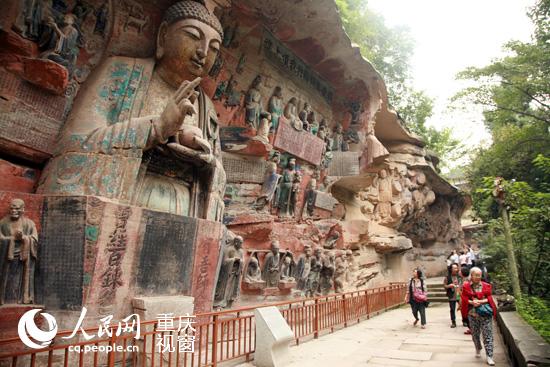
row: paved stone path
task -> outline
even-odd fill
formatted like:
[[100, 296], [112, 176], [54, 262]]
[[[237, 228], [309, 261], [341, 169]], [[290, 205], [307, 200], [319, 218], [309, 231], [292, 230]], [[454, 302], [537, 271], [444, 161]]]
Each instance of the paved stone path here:
[[[448, 304], [431, 304], [427, 311], [427, 328], [422, 330], [418, 324], [415, 328], [412, 324], [413, 318], [409, 307], [403, 307], [379, 315], [355, 325], [322, 336], [317, 339], [291, 347], [291, 362], [289, 367], [319, 367], [398, 366], [441, 367], [454, 367], [487, 366], [484, 350], [481, 354], [481, 358], [476, 358], [474, 346], [470, 336], [463, 334], [465, 327], [450, 328]], [[510, 366], [504, 351], [502, 341], [496, 325], [494, 323], [495, 351], [494, 359], [497, 366]], [[253, 366], [249, 362], [240, 366]]]

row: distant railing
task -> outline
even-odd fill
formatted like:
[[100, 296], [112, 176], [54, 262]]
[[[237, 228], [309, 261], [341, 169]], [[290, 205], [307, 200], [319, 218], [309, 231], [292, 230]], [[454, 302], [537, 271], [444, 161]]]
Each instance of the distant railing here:
[[[87, 340], [63, 345], [60, 337], [70, 335], [72, 331], [59, 332], [51, 345], [43, 349], [26, 349], [19, 338], [4, 339], [0, 341], [0, 367], [41, 366], [105, 366], [110, 367], [119, 366], [166, 367], [173, 366], [190, 367], [217, 366], [219, 363], [239, 358], [245, 358], [248, 362], [255, 349], [255, 330], [254, 309], [267, 306], [277, 306], [294, 333], [296, 344], [308, 337], [316, 338], [324, 331], [333, 332], [336, 327], [344, 327], [404, 303], [406, 288], [405, 283], [393, 283], [388, 286], [345, 293], [240, 308], [224, 311], [197, 314], [194, 326], [194, 353], [181, 353], [175, 342], [171, 351], [159, 352], [156, 341], [167, 334], [172, 335], [169, 340], [176, 341], [181, 332], [169, 331], [159, 331], [158, 320], [140, 322], [140, 339], [136, 341], [134, 333], [127, 333], [116, 336], [116, 330], [111, 330], [112, 337]], [[94, 346], [98, 349], [88, 353], [76, 352], [75, 347], [90, 348]], [[84, 329], [89, 334], [98, 333], [98, 328]], [[105, 349], [110, 348], [109, 352], [101, 351], [100, 347]], [[73, 338], [82, 340], [82, 334]], [[128, 351], [135, 347], [138, 351]]]

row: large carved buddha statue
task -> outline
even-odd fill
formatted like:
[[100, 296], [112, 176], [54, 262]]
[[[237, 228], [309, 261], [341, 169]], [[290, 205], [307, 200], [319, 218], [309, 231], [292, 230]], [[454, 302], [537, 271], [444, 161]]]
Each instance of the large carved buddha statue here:
[[56, 153], [47, 166], [41, 180], [39, 193], [74, 195], [95, 195], [157, 210], [188, 216], [220, 221], [223, 214], [223, 195], [225, 184], [225, 174], [221, 161], [217, 115], [212, 103], [199, 86], [201, 77], [206, 76], [216, 59], [223, 36], [222, 28], [217, 18], [209, 12], [202, 2], [188, 0], [175, 3], [167, 10], [158, 32], [155, 58], [143, 59], [123, 57], [110, 57], [97, 68], [80, 91], [57, 145]]

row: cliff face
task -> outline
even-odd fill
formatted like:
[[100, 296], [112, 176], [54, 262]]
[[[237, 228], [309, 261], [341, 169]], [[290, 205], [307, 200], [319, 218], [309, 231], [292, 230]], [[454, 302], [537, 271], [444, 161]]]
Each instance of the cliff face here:
[[[463, 240], [459, 218], [469, 203], [458, 191], [439, 176], [421, 140], [402, 126], [395, 112], [389, 110], [383, 78], [351, 42], [345, 32], [334, 1], [207, 0], [205, 5], [220, 19], [224, 32], [220, 55], [200, 86], [216, 108], [209, 133], [218, 134], [226, 180], [224, 226], [242, 239], [241, 301], [260, 296], [304, 294], [303, 283], [316, 284], [300, 267], [305, 262], [324, 279], [323, 287], [314, 288], [313, 293], [356, 289], [406, 279], [414, 266], [423, 266], [429, 275], [440, 273], [445, 268], [444, 257]], [[9, 160], [0, 162], [0, 171], [4, 172], [1, 190], [14, 191], [27, 201], [29, 215], [38, 223], [59, 222], [65, 231], [70, 223], [65, 208], [59, 220], [37, 205], [51, 199], [35, 191], [42, 171], [53, 155], [57, 138], [72, 110], [74, 103], [107, 55], [153, 59], [157, 32], [164, 12], [173, 1], [161, 0], [87, 1], [88, 11], [79, 18], [82, 43], [74, 43], [74, 71], [51, 60], [41, 60], [37, 37], [31, 38], [24, 14], [32, 14], [31, 4], [10, 0], [4, 15], [0, 17], [0, 139], [0, 153]], [[201, 281], [209, 279], [208, 289], [216, 287], [218, 256], [224, 257], [219, 226], [195, 240], [197, 247], [204, 237], [216, 232], [207, 249], [194, 259]], [[260, 275], [252, 275], [254, 265], [264, 269], [271, 245], [276, 241], [280, 244], [280, 262], [281, 283], [276, 287], [266, 287]], [[162, 239], [171, 231], [161, 231], [155, 222], [167, 214], [147, 209], [148, 241], [154, 248], [180, 247], [181, 243]], [[111, 97], [125, 87], [130, 95], [138, 79], [128, 82], [113, 76], [113, 85], [96, 92], [118, 108]], [[61, 255], [72, 256], [78, 249], [61, 253], [51, 267], [69, 273]], [[65, 9], [58, 10], [57, 19], [80, 9], [70, 0]], [[172, 165], [162, 172], [175, 181], [181, 177]], [[123, 276], [128, 283], [135, 282], [133, 269], [125, 269]], [[88, 251], [87, 272], [94, 271], [93, 252]], [[142, 229], [128, 229], [130, 235], [140, 242]], [[104, 234], [114, 225], [111, 217], [105, 215]], [[204, 309], [212, 302], [209, 292], [202, 292]], [[192, 285], [199, 277], [188, 271], [185, 277]], [[55, 243], [55, 237], [41, 233], [44, 243]], [[8, 200], [1, 201], [0, 214], [7, 214]], [[133, 213], [141, 213], [138, 202], [130, 202]], [[183, 216], [172, 214], [173, 222], [186, 222]], [[318, 247], [316, 261], [306, 253]], [[224, 177], [220, 174], [216, 179], [221, 187]], [[206, 269], [201, 259], [212, 261]]]
[[454, 187], [441, 178], [430, 161], [426, 160], [424, 149], [419, 145], [385, 143], [389, 153], [378, 157], [364, 169], [364, 173], [356, 176], [341, 178], [334, 184], [331, 192], [347, 209], [342, 225], [344, 229], [344, 241], [356, 251], [361, 263], [377, 263], [370, 270], [356, 275], [358, 285], [371, 274], [378, 272], [380, 276], [370, 284], [386, 280], [395, 281], [404, 279], [416, 265], [425, 269], [428, 276], [442, 273], [445, 269], [445, 259], [452, 250], [462, 244], [463, 238], [460, 219], [468, 204], [466, 198]]

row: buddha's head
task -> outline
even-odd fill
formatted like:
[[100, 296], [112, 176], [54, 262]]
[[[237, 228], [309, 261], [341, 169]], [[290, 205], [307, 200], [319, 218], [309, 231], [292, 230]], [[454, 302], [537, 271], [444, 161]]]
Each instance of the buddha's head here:
[[176, 3], [167, 9], [159, 29], [157, 40], [156, 58], [161, 77], [172, 86], [177, 87], [185, 80], [190, 80], [207, 75], [219, 54], [223, 31], [219, 21], [205, 6], [203, 2], [199, 1], [185, 0]]

